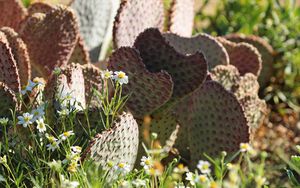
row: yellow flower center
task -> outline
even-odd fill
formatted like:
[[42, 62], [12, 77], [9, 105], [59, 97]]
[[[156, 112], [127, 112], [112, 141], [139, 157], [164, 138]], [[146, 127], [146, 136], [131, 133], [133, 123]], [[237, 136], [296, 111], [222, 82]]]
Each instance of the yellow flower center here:
[[124, 163], [120, 163], [118, 164], [119, 168], [124, 168], [125, 166], [125, 164]]
[[180, 163], [178, 166], [179, 169], [182, 170], [184, 169], [184, 165]]
[[51, 142], [51, 143], [55, 141], [55, 138], [53, 136], [49, 136], [51, 137], [48, 137], [49, 142]]
[[249, 146], [248, 144], [241, 144], [241, 149], [246, 150], [248, 150]]
[[111, 73], [109, 72], [105, 72], [104, 74], [105, 78], [107, 78], [111, 77]]
[[62, 134], [66, 137], [69, 137], [70, 136], [70, 132], [65, 132]]
[[152, 164], [151, 163], [151, 162], [148, 158], [146, 161], [145, 159], [145, 164], [148, 165]]
[[200, 175], [199, 178], [200, 182], [205, 183], [207, 181], [207, 177], [203, 175]]
[[209, 165], [207, 164], [203, 164], [202, 169], [205, 170], [209, 169]]
[[210, 184], [210, 188], [217, 188], [218, 186], [216, 182], [211, 182]]
[[24, 117], [24, 121], [27, 122], [31, 121], [30, 120], [30, 117]]
[[126, 76], [125, 73], [122, 72], [118, 74], [118, 78], [121, 79], [125, 77]]

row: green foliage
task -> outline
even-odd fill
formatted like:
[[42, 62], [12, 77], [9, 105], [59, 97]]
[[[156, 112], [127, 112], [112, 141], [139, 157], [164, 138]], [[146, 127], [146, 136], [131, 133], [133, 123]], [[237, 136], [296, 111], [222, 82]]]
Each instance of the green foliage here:
[[[224, 35], [237, 32], [241, 33], [258, 35], [266, 39], [276, 51], [276, 61], [274, 65], [276, 69], [275, 79], [272, 79], [272, 83], [269, 87], [265, 89], [266, 99], [276, 103], [286, 102], [288, 106], [298, 110], [300, 109], [296, 106], [300, 101], [300, 50], [299, 52], [300, 39], [299, 35], [300, 31], [300, 5], [296, 5], [296, 1], [290, 0], [285, 1], [271, 0], [266, 1], [254, 0], [224, 0], [218, 1], [215, 14], [209, 15], [203, 11], [205, 4], [198, 12], [196, 18], [196, 31], [200, 30], [217, 35]], [[205, 21], [209, 23], [205, 26], [200, 24]]]

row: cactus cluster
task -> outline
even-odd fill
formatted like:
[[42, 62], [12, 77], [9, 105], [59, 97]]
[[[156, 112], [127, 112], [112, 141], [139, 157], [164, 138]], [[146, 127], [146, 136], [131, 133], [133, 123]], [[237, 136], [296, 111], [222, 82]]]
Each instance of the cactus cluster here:
[[[0, 97], [1, 116], [6, 116], [10, 113], [9, 109], [22, 110], [16, 95], [26, 86], [32, 75], [42, 77], [47, 81], [44, 93], [49, 103], [50, 115], [54, 115], [55, 111], [63, 108], [59, 102], [61, 95], [70, 94], [80, 106], [78, 119], [84, 110], [88, 110], [92, 126], [96, 128], [100, 105], [98, 98], [93, 95], [93, 89], [100, 91], [107, 86], [99, 68], [91, 64], [90, 56], [93, 61], [98, 61], [100, 50], [109, 36], [109, 32], [113, 27], [113, 41], [115, 50], [108, 60], [108, 69], [114, 71], [125, 71], [129, 78], [129, 83], [122, 86], [123, 94], [130, 96], [126, 104], [126, 112], [121, 113], [112, 124], [111, 129], [102, 131], [91, 142], [86, 152], [86, 157], [90, 157], [102, 164], [106, 161], [127, 162], [133, 168], [137, 155], [143, 155], [141, 144], [144, 140], [141, 133], [146, 129], [152, 132], [158, 133], [158, 140], [161, 145], [166, 145], [165, 151], [169, 152], [173, 146], [189, 164], [192, 169], [204, 152], [215, 157], [222, 151], [232, 153], [238, 150], [240, 143], [249, 142], [252, 134], [261, 123], [266, 110], [266, 104], [258, 96], [259, 85], [257, 80], [259, 76], [264, 84], [270, 77], [268, 69], [272, 63], [272, 49], [259, 38], [234, 35], [215, 37], [205, 34], [192, 35], [194, 0], [174, 0], [165, 21], [163, 3], [159, 0], [124, 0], [116, 6], [114, 1], [75, 0], [69, 5], [73, 8], [40, 3], [35, 3], [26, 9], [16, 0], [7, 0], [0, 4], [1, 14], [5, 14], [7, 9], [16, 11], [14, 20], [0, 20], [0, 68]], [[143, 117], [150, 117], [151, 121], [144, 124]], [[57, 67], [61, 68], [59, 74], [53, 72]], [[117, 14], [112, 27], [112, 17]], [[119, 7], [117, 12], [115, 7]]]
[[[180, 126], [174, 146], [189, 163], [193, 167], [204, 152], [210, 155], [216, 155], [221, 151], [233, 152], [238, 150], [239, 144], [250, 140], [250, 129], [257, 127], [265, 112], [266, 105], [258, 96], [258, 84], [254, 73], [259, 74], [257, 67], [261, 67], [261, 58], [258, 52], [254, 47], [243, 43], [230, 45], [244, 47], [238, 57], [236, 52], [232, 52], [230, 47], [225, 47], [218, 41], [226, 39], [215, 38], [207, 35], [194, 36], [193, 39], [183, 38], [177, 35], [168, 33], [162, 34], [158, 29], [150, 28], [141, 33], [136, 39], [133, 47], [123, 47], [116, 50], [112, 55], [108, 63], [108, 68], [112, 70], [123, 70], [128, 73], [131, 84], [124, 86], [124, 92], [132, 96], [127, 102], [127, 106], [141, 125], [144, 116], [149, 116], [153, 119], [149, 126], [151, 131], [158, 133], [158, 139], [163, 146], [179, 124]], [[160, 79], [161, 83], [155, 79], [163, 74], [167, 80]], [[205, 48], [205, 43], [210, 48], [213, 52]], [[150, 73], [152, 78], [143, 78]], [[233, 66], [231, 59], [235, 56]], [[230, 57], [231, 52], [236, 55]], [[212, 56], [214, 51], [217, 57]], [[152, 83], [156, 83], [155, 88]]]

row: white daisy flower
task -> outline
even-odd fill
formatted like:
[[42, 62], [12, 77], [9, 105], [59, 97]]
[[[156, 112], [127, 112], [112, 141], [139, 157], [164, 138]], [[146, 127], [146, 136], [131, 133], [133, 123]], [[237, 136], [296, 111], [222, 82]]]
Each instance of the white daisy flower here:
[[65, 140], [72, 135], [74, 135], [74, 132], [72, 131], [67, 131], [63, 133], [59, 136], [61, 139], [61, 140]]
[[80, 146], [71, 146], [71, 150], [72, 152], [77, 154], [81, 153], [82, 149]]
[[122, 71], [117, 71], [115, 72], [114, 73], [113, 80], [114, 80], [120, 84], [120, 85], [125, 84], [129, 83], [128, 82], [128, 76]]
[[201, 173], [205, 174], [209, 174], [211, 171], [210, 166], [212, 165], [207, 161], [200, 160], [197, 165], [197, 167], [201, 172]]
[[186, 178], [185, 179], [193, 186], [197, 183], [196, 180], [195, 174], [191, 173], [193, 172], [189, 172], [186, 174]]
[[143, 166], [144, 169], [146, 170], [150, 169], [153, 165], [153, 159], [149, 156], [150, 157], [143, 156], [141, 160], [140, 165]]
[[29, 113], [23, 113], [23, 114], [22, 116], [18, 116], [18, 124], [23, 125], [23, 127], [27, 127], [27, 126], [32, 124], [33, 123], [32, 118], [33, 120], [33, 115]]
[[33, 122], [37, 120], [45, 115], [44, 108], [44, 106], [42, 105], [40, 106], [36, 109], [32, 110], [31, 113], [33, 116], [33, 120], [32, 118]]
[[107, 79], [112, 78], [113, 74], [113, 72], [108, 70], [103, 71], [101, 73], [101, 77], [105, 79]]
[[46, 146], [47, 148], [47, 150], [55, 151], [58, 147], [59, 149], [59, 145], [60, 143], [56, 141], [54, 141], [52, 142]]
[[128, 165], [125, 163], [119, 163], [119, 164], [114, 166], [114, 169], [121, 174], [127, 174], [130, 170], [129, 165]]
[[38, 131], [41, 133], [45, 132], [46, 130], [46, 124], [44, 123], [44, 119], [40, 118], [37, 120], [36, 119], [37, 127]]
[[243, 152], [248, 152], [252, 150], [252, 148], [249, 143], [240, 143], [240, 151]]

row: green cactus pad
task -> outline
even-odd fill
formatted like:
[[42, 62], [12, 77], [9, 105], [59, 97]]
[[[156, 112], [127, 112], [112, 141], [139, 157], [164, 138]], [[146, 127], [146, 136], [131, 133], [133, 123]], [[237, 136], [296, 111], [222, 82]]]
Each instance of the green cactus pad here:
[[27, 14], [27, 12], [21, 1], [22, 0], [2, 0], [0, 3], [0, 19], [1, 17], [0, 24], [0, 28], [4, 26], [10, 27], [16, 30], [18, 30], [21, 20], [24, 19]]
[[110, 58], [108, 65], [108, 70], [119, 71], [124, 71], [128, 75], [129, 79], [129, 83], [122, 86], [124, 95], [130, 95], [130, 96], [126, 104], [131, 111], [135, 117], [142, 119], [145, 115], [149, 115], [155, 110], [159, 108], [169, 100], [172, 94], [173, 83], [171, 78], [169, 74], [164, 71], [153, 73], [149, 72], [145, 67], [142, 60], [139, 55], [138, 51], [132, 48], [128, 47], [122, 47], [114, 52]]
[[193, 54], [197, 52], [197, 51], [201, 51], [204, 55], [207, 61], [210, 70], [214, 67], [218, 65], [225, 65], [229, 64], [229, 57], [226, 50], [220, 42], [219, 42], [213, 37], [209, 35], [205, 34], [199, 34], [194, 36], [190, 38], [181, 37], [181, 36], [171, 33], [165, 33], [167, 34], [163, 34], [163, 35], [167, 42], [172, 46], [179, 52], [183, 54]]
[[87, 65], [83, 65], [83, 70], [85, 90], [85, 94], [86, 102], [89, 106], [94, 107], [98, 106], [99, 107], [101, 105], [99, 99], [94, 95], [93, 94], [93, 89], [94, 89], [101, 93], [103, 88], [106, 85], [104, 81], [101, 76], [101, 73], [100, 69], [95, 66], [91, 64], [85, 64]]
[[113, 122], [112, 128], [101, 133], [96, 135], [95, 139], [91, 141], [90, 145], [86, 151], [86, 156], [90, 158], [104, 166], [106, 166], [109, 161], [113, 162], [115, 164], [122, 163], [126, 163], [132, 171], [135, 162], [138, 150], [139, 138], [138, 124], [130, 113], [124, 113], [119, 116], [117, 120]]
[[26, 44], [23, 41], [19, 35], [12, 29], [7, 27], [3, 27], [0, 31], [4, 33], [9, 43], [9, 47], [10, 47], [18, 69], [18, 71], [20, 78], [21, 86], [25, 86], [27, 85], [29, 80], [30, 80], [31, 74], [31, 68], [29, 60], [29, 57]]
[[0, 82], [0, 117], [9, 117], [11, 116], [11, 112], [10, 109], [14, 111], [17, 107], [18, 110], [18, 102], [14, 92], [6, 85], [4, 83]]
[[202, 84], [205, 79], [207, 75], [207, 64], [203, 54], [198, 52], [192, 55], [184, 55], [178, 52], [171, 46], [167, 43], [158, 29], [151, 28], [146, 30], [138, 36], [136, 40], [134, 45], [139, 51], [144, 64], [145, 64], [147, 69], [151, 72], [157, 72], [161, 70], [167, 71], [172, 77], [174, 84], [173, 99], [182, 97], [188, 94], [193, 91]]
[[74, 49], [72, 53], [71, 57], [69, 61], [71, 63], [78, 63], [84, 65], [82, 64], [87, 64], [91, 63], [91, 62], [88, 51], [83, 40], [81, 36], [79, 36], [78, 40]]
[[113, 4], [112, 4], [114, 0], [75, 0], [71, 6], [75, 11], [79, 19], [80, 25], [80, 32], [87, 46], [88, 50], [91, 50], [91, 55], [92, 61], [97, 61], [100, 52], [100, 48], [105, 36], [109, 29], [109, 24], [113, 15]]
[[272, 47], [268, 44], [266, 40], [257, 36], [252, 35], [248, 36], [246, 36], [242, 34], [233, 34], [225, 36], [226, 39], [235, 42], [245, 42], [250, 44], [257, 48], [257, 49], [261, 55], [262, 61], [262, 69], [260, 75], [258, 79], [261, 87], [263, 87], [267, 85], [267, 84], [270, 80], [272, 76], [274, 71], [273, 69], [274, 57], [274, 53], [275, 53]]
[[195, 4], [194, 0], [173, 0], [170, 11], [169, 31], [170, 31], [184, 37], [191, 37], [193, 29], [194, 21], [194, 4]]
[[164, 15], [163, 2], [160, 0], [123, 0], [121, 4], [114, 23], [113, 33], [113, 37], [114, 45], [117, 48], [123, 46], [132, 46], [137, 36], [146, 29], [152, 27], [159, 28], [157, 29], [163, 30], [164, 25]]
[[38, 3], [34, 3], [29, 6], [27, 10], [28, 10], [28, 14], [31, 15], [35, 14], [36, 13], [43, 13], [45, 14], [53, 10], [54, 8], [55, 10], [55, 7], [49, 4], [40, 2], [36, 2]]
[[249, 128], [247, 124], [247, 121], [242, 108], [238, 100], [232, 93], [228, 91], [215, 81], [207, 81], [191, 95], [192, 115], [188, 128], [191, 159], [191, 167], [195, 168], [196, 165], [199, 159], [203, 158], [203, 153], [205, 153], [212, 157], [218, 156], [222, 150], [232, 154], [238, 151], [240, 143], [244, 143], [249, 142]]
[[78, 36], [78, 26], [75, 15], [71, 9], [64, 7], [60, 6], [44, 15], [41, 13], [36, 13], [30, 16], [24, 21], [20, 30], [20, 33], [24, 41], [27, 45], [31, 62], [33, 66], [37, 68], [41, 73], [44, 78], [47, 78], [52, 72], [55, 67], [65, 66], [67, 64], [73, 50], [76, 44]]
[[4, 33], [0, 32], [0, 55], [1, 53], [0, 60], [0, 82], [2, 82], [7, 85], [10, 89], [17, 93], [19, 93], [21, 88], [20, 87], [20, 83], [19, 74], [17, 68], [16, 62], [12, 54], [11, 48], [9, 47], [9, 43]]
[[237, 43], [231, 42], [223, 38], [219, 37], [218, 38], [218, 39], [223, 45], [226, 49], [229, 56], [230, 61], [230, 65], [231, 64], [237, 67], [241, 75], [243, 75], [247, 73], [252, 73], [257, 76], [259, 75], [261, 70], [262, 64], [261, 56], [258, 51], [255, 47], [247, 43]]

